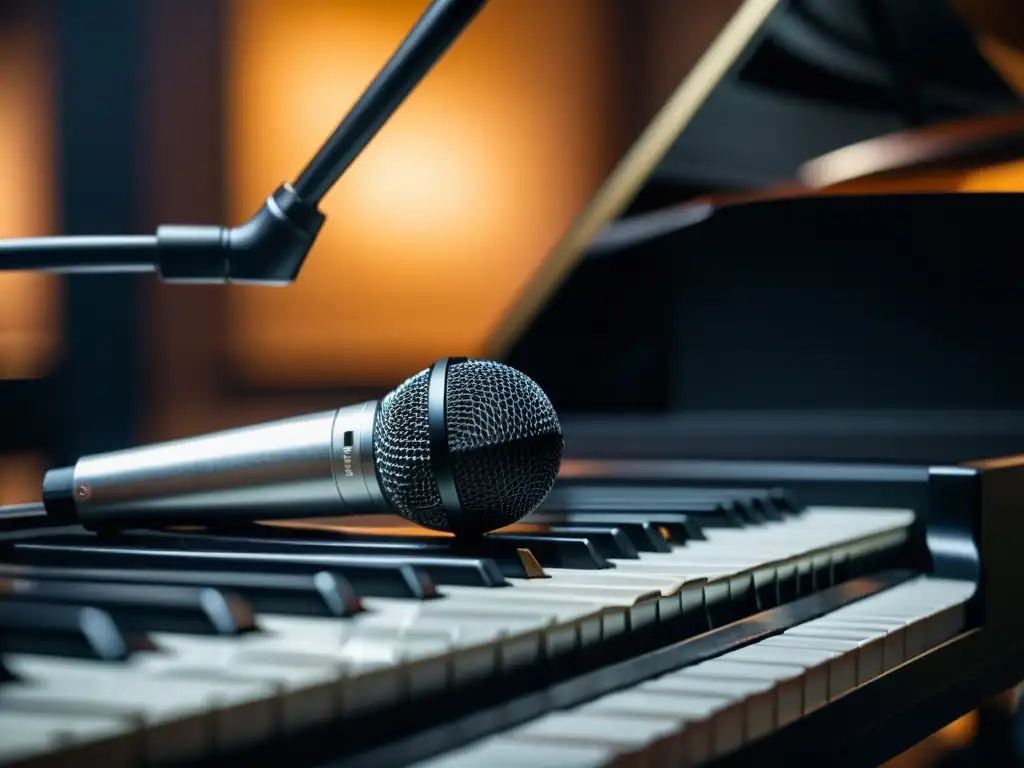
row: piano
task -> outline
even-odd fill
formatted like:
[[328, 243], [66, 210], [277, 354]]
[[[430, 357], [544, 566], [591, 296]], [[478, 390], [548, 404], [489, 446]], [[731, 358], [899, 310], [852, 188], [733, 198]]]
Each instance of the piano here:
[[[767, 365], [756, 351], [794, 327], [781, 322], [794, 308], [784, 278], [772, 286], [774, 305], [749, 288], [724, 315], [755, 299], [732, 351], [756, 376], [729, 377], [728, 354], [709, 355], [701, 371], [699, 311], [714, 311], [725, 270], [736, 270], [755, 223], [805, 242], [788, 267], [806, 267], [808, 254], [872, 221], [879, 265], [900, 259], [915, 237], [978, 257], [969, 235], [978, 220], [1006, 232], [1019, 218], [1021, 195], [785, 196], [721, 208], [683, 199], [701, 186], [728, 180], [758, 188], [814, 157], [914, 120], [940, 122], [1009, 109], [1016, 100], [971, 46], [960, 46], [972, 77], [934, 82], [856, 125], [829, 118], [849, 112], [850, 88], [817, 109], [790, 93], [799, 123], [815, 126], [802, 150], [773, 157], [776, 168], [739, 161], [732, 167], [704, 165], [695, 181], [689, 157], [711, 158], [713, 111], [769, 105], [781, 54], [834, 77], [878, 79], [857, 40], [864, 19], [821, 2], [743, 2], [655, 120], [674, 129], [646, 132], [577, 220], [495, 336], [493, 351], [538, 379], [564, 414], [568, 453], [557, 486], [539, 509], [520, 523], [474, 542], [460, 542], [385, 518], [269, 522], [229, 528], [138, 529], [102, 534], [49, 524], [33, 504], [0, 512], [0, 766], [248, 765], [257, 760], [300, 766], [715, 766], [779, 764], [878, 765], [1024, 679], [1024, 591], [1015, 561], [1024, 537], [1024, 459], [1010, 418], [967, 436], [953, 427], [974, 389], [934, 381], [929, 419], [906, 418], [898, 437], [841, 409], [891, 406], [848, 387], [849, 371], [829, 377], [828, 339], [819, 340], [817, 372]], [[798, 417], [763, 418], [804, 403], [830, 412], [809, 438]], [[1016, 356], [998, 342], [984, 360], [986, 373], [1015, 375]], [[697, 422], [750, 392], [726, 427], [702, 432]], [[620, 323], [607, 322], [618, 296], [608, 286], [639, 285]], [[967, 29], [934, 10], [949, 38], [963, 42]], [[971, 361], [969, 340], [947, 350], [961, 366]], [[833, 304], [856, 309], [831, 276]], [[945, 307], [959, 321], [985, 302]], [[909, 349], [918, 341], [904, 326], [889, 325]], [[921, 381], [907, 368], [894, 391]], [[827, 49], [828, 29], [848, 48]], [[758, 177], [736, 180], [740, 168], [756, 168]], [[856, 275], [853, 257], [835, 263]], [[716, 241], [725, 255], [715, 272]], [[676, 273], [684, 248], [688, 272]]]
[[143, 765], [242, 764], [260, 758], [323, 766], [626, 765], [740, 765], [772, 760], [841, 765], [877, 764], [1024, 678], [1022, 588], [1013, 564], [1024, 532], [1018, 512], [1024, 502], [1024, 457], [942, 466], [753, 462], [569, 460], [557, 489], [528, 522], [491, 536], [471, 551], [408, 527], [326, 521], [219, 531], [128, 531], [105, 537], [73, 529], [37, 526], [30, 510], [5, 517], [0, 560], [0, 643], [6, 679], [0, 685], [0, 756], [10, 765]]

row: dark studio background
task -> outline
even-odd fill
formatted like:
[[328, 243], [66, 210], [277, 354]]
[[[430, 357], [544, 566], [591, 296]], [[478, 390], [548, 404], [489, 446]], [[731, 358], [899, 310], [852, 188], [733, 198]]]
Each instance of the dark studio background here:
[[[1024, 270], [1016, 248], [1024, 209], [979, 195], [918, 206], [912, 198], [782, 194], [763, 204], [726, 204], [734, 197], [808, 186], [807, 164], [827, 153], [875, 137], [968, 120], [1016, 118], [1020, 97], [1012, 63], [993, 67], [988, 38], [942, 0], [794, 0], [780, 6], [609, 230], [593, 243], [566, 281], [501, 355], [546, 387], [564, 419], [569, 451], [574, 456], [664, 456], [948, 461], [1024, 451], [1024, 320], [1017, 309]], [[736, 0], [494, 0], [323, 203], [329, 219], [297, 285], [287, 289], [164, 286], [147, 277], [0, 275], [0, 504], [33, 500], [45, 469], [84, 454], [375, 398], [442, 355], [490, 355], [494, 333], [574, 219], [736, 9]], [[291, 180], [426, 6], [423, 1], [239, 0], [0, 0], [0, 235], [151, 233], [160, 222], [238, 223], [282, 180]], [[1024, 189], [1024, 137], [1009, 129], [940, 163], [889, 179], [897, 191], [1019, 191]], [[970, 717], [950, 727], [906, 760], [927, 765], [942, 747], [971, 737]]]

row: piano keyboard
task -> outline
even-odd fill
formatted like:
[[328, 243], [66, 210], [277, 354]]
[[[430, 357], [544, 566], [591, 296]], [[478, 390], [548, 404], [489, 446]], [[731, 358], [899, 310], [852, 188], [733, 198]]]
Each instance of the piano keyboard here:
[[955, 636], [964, 626], [964, 604], [974, 587], [959, 581], [919, 578], [742, 648], [656, 678], [565, 711], [555, 713], [437, 759], [418, 763], [423, 768], [468, 768], [485, 765], [491, 768], [511, 768], [530, 764], [534, 768], [587, 768], [658, 765], [691, 766], [728, 754], [808, 714], [909, 659]]
[[[494, 703], [571, 679], [667, 646], [724, 632], [731, 638], [721, 652], [430, 757], [423, 765], [695, 765], [733, 753], [960, 633], [973, 583], [922, 576], [859, 593], [849, 585], [902, 564], [914, 537], [915, 513], [905, 509], [798, 506], [783, 493], [735, 489], [674, 488], [623, 498], [554, 506], [469, 548], [412, 528], [385, 530], [324, 525], [299, 527], [254, 526], [230, 531], [140, 531], [101, 536], [75, 529], [22, 527], [0, 534], [0, 765], [167, 765], [224, 760], [310, 733], [331, 734], [318, 755], [371, 754], [389, 732], [360, 726], [394, 714], [444, 722], [444, 706]], [[748, 622], [770, 614], [788, 623], [777, 631], [751, 635]], [[792, 621], [779, 612], [795, 605], [812, 605], [813, 618]], [[418, 759], [369, 759], [372, 765], [416, 763]]]

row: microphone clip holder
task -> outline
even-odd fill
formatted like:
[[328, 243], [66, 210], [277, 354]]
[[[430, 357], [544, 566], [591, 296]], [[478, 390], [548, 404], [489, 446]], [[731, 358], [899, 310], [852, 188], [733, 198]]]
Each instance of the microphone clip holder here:
[[408, 35], [292, 185], [284, 182], [248, 221], [234, 228], [203, 225], [163, 225], [154, 235], [84, 236], [56, 236], [0, 240], [0, 271], [33, 271], [59, 274], [156, 273], [163, 281], [175, 283], [242, 283], [281, 286], [294, 282], [325, 219], [316, 206], [391, 115], [471, 21], [487, 0], [433, 0]]
[[314, 241], [325, 220], [324, 214], [298, 196], [291, 184], [283, 183], [248, 221], [236, 227], [185, 225], [162, 225], [157, 230], [155, 241], [156, 271], [165, 282], [212, 283], [257, 283], [269, 285], [287, 285], [295, 280]]

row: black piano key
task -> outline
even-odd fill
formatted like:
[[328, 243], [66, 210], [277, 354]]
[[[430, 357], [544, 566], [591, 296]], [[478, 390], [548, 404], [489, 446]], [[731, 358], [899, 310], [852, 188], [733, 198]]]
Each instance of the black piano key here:
[[[618, 521], [606, 523], [622, 531], [628, 538], [637, 552], [646, 552], [669, 553], [672, 549], [665, 536], [650, 523], [643, 521]], [[596, 524], [571, 520], [553, 524], [559, 528], [569, 530], [577, 526], [584, 528]]]
[[[548, 534], [574, 537], [578, 536], [589, 539], [600, 554], [607, 558], [632, 559], [639, 559], [639, 554], [627, 535], [617, 526], [582, 526], [576, 527], [555, 525], [548, 528]], [[533, 537], [538, 534], [525, 534]]]
[[482, 587], [508, 586], [494, 559], [479, 557], [461, 557], [441, 552], [396, 552], [392, 554], [369, 554], [363, 549], [348, 547], [343, 543], [326, 541], [298, 541], [294, 540], [175, 534], [153, 532], [144, 534], [123, 534], [100, 540], [117, 547], [218, 552], [243, 550], [247, 553], [286, 555], [385, 559], [412, 564], [425, 571], [436, 584]]
[[[709, 522], [719, 527], [726, 525], [737, 528], [741, 521], [750, 524], [760, 524], [769, 519], [781, 521], [782, 515], [776, 510], [769, 494], [761, 489], [710, 488], [640, 484], [604, 484], [573, 486], [562, 489], [561, 493], [553, 493], [547, 505], [549, 509], [580, 511], [627, 511], [631, 513], [642, 513], [658, 511], [688, 511], [696, 504], [694, 511], [703, 510]], [[705, 510], [704, 505], [713, 505]]]
[[[406, 553], [395, 543], [391, 546], [398, 554], [380, 555], [356, 555], [363, 547], [357, 543], [345, 556], [358, 557], [390, 558], [407, 562], [425, 570], [436, 583], [465, 586], [496, 587], [508, 585], [493, 557], [478, 555], [493, 546], [501, 547], [509, 554], [517, 547], [528, 548], [542, 565], [582, 568], [607, 568], [611, 565], [599, 555], [590, 542], [581, 537], [538, 537], [530, 539], [493, 534], [465, 545], [453, 541], [446, 554], [436, 554], [437, 544], [426, 542]], [[345, 552], [348, 543], [322, 540], [317, 541], [184, 535], [151, 532], [137, 535], [119, 535], [109, 540], [118, 544], [151, 548], [168, 546], [191, 551], [220, 551], [240, 547], [250, 552], [281, 554], [319, 555], [323, 553]]]
[[701, 498], [712, 499], [724, 502], [732, 502], [740, 507], [743, 515], [757, 520], [777, 522], [783, 520], [786, 516], [776, 505], [775, 498], [770, 491], [759, 489], [723, 488], [697, 488], [684, 487], [672, 489], [691, 498]]
[[772, 501], [777, 509], [785, 515], [790, 516], [798, 515], [802, 512], [802, 508], [794, 497], [792, 493], [784, 489], [778, 488], [773, 488], [766, 491], [767, 495]]
[[425, 571], [406, 562], [385, 558], [354, 558], [331, 555], [287, 555], [267, 553], [187, 551], [137, 548], [128, 549], [106, 546], [77, 546], [46, 544], [40, 539], [15, 544], [3, 553], [3, 559], [21, 564], [122, 569], [248, 572], [300, 575], [310, 575], [323, 570], [336, 571], [342, 574], [361, 596], [425, 599], [438, 598], [435, 584]]
[[763, 512], [767, 519], [774, 521], [780, 521], [799, 513], [797, 506], [789, 493], [782, 489], [716, 488], [702, 490], [712, 490], [724, 494], [728, 497], [740, 501], [749, 501], [755, 505]]
[[672, 551], [666, 540], [667, 538], [673, 544], [682, 544], [689, 540], [702, 540], [706, 539], [701, 526], [697, 520], [685, 514], [673, 512], [652, 511], [637, 513], [633, 511], [599, 510], [595, 511], [551, 511], [537, 512], [530, 515], [526, 522], [554, 525], [614, 525], [626, 530], [632, 525], [639, 525], [644, 527], [645, 536], [650, 536], [658, 552]]
[[359, 597], [346, 579], [338, 573], [329, 571], [307, 574], [267, 574], [253, 572], [154, 570], [43, 567], [0, 564], [0, 578], [20, 578], [36, 580], [61, 580], [198, 587], [206, 587], [234, 592], [244, 597], [257, 612], [312, 616], [351, 616], [363, 610]]
[[754, 505], [764, 517], [767, 521], [778, 522], [785, 520], [787, 516], [778, 507], [770, 495], [766, 492], [763, 496], [756, 496], [751, 498], [750, 503]]
[[543, 567], [553, 567], [591, 570], [612, 568], [612, 566], [588, 538], [576, 536], [559, 536], [540, 534], [531, 535], [509, 534], [490, 534], [485, 538], [501, 541], [508, 545], [526, 548], [530, 550]]
[[[530, 578], [520, 554], [521, 550], [528, 550], [542, 566], [557, 567], [573, 567], [590, 569], [611, 567], [602, 557], [637, 558], [637, 551], [628, 537], [614, 526], [597, 526], [591, 535], [567, 528], [560, 532], [530, 532], [489, 535], [464, 541], [452, 539], [442, 551], [458, 557], [483, 558], [494, 560], [505, 577]], [[387, 542], [382, 544], [393, 551], [397, 548], [436, 547], [437, 537], [418, 537], [414, 535], [408, 538], [389, 536]], [[663, 537], [659, 537], [666, 551], [670, 551]], [[353, 545], [362, 548], [366, 543], [358, 542]], [[574, 566], [560, 565], [572, 561]], [[596, 537], [604, 537], [601, 542], [596, 541]], [[338, 542], [329, 542], [333, 547]]]
[[131, 651], [128, 640], [120, 627], [109, 613], [91, 606], [54, 604], [0, 599], [0, 653], [20, 653], [48, 655], [106, 661], [120, 661], [129, 657]]
[[652, 524], [629, 515], [616, 515], [611, 513], [534, 512], [524, 522], [560, 527], [567, 530], [578, 527], [583, 528], [594, 526], [614, 526], [625, 534], [638, 552], [655, 552], [666, 553], [671, 552], [671, 548], [665, 536]]
[[7, 601], [55, 604], [86, 605], [107, 611], [121, 627], [129, 631], [144, 632], [160, 631], [210, 635], [237, 635], [255, 629], [253, 610], [240, 596], [207, 587], [185, 587], [106, 582], [64, 581], [37, 581], [21, 579], [0, 580], [0, 590]]
[[[635, 515], [659, 531], [663, 533], [663, 538], [667, 538], [671, 544], [681, 545], [690, 540], [706, 540], [703, 530], [703, 522], [697, 518], [684, 513], [674, 512], [649, 512]], [[581, 520], [591, 516], [589, 514], [576, 517]], [[620, 512], [617, 517], [623, 517]], [[611, 515], [613, 519], [617, 515]]]
[[703, 528], [742, 528], [748, 525], [755, 525], [764, 520], [758, 520], [751, 514], [745, 514], [740, 506], [726, 501], [705, 500], [694, 498], [692, 499], [677, 499], [672, 506], [673, 510], [687, 515], [698, 521]]
[[[341, 554], [428, 557], [488, 558], [493, 561], [503, 577], [522, 578], [530, 577], [519, 553], [514, 548], [501, 546], [487, 547], [480, 546], [480, 540], [474, 540], [467, 547], [453, 537], [444, 537], [395, 534], [391, 535], [376, 534], [356, 535], [348, 532], [301, 528], [285, 528], [255, 524], [215, 530], [201, 536], [208, 538], [214, 537], [231, 541], [258, 540], [282, 541], [329, 547]], [[139, 535], [177, 535], [163, 532], [147, 531]]]

